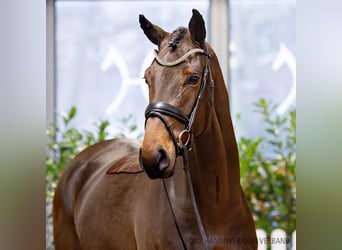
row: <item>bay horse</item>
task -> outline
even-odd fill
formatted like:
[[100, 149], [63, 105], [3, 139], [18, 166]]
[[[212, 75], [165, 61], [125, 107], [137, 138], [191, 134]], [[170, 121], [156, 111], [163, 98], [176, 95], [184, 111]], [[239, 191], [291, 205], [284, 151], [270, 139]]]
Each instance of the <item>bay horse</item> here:
[[187, 28], [181, 27], [170, 33], [153, 24], [141, 14], [139, 18], [140, 25], [148, 39], [158, 47], [154, 60], [143, 76], [149, 89], [149, 104], [146, 109], [145, 135], [142, 142], [130, 139], [114, 139], [101, 142], [87, 148], [74, 158], [65, 170], [60, 179], [54, 195], [53, 210], [54, 243], [57, 250], [80, 249], [91, 250], [117, 249], [124, 250], [137, 249], [141, 250], [162, 249], [257, 249], [257, 243], [254, 223], [244, 194], [240, 184], [240, 174], [238, 152], [229, 107], [228, 94], [216, 54], [205, 40], [206, 34], [205, 23], [200, 13], [194, 9]]

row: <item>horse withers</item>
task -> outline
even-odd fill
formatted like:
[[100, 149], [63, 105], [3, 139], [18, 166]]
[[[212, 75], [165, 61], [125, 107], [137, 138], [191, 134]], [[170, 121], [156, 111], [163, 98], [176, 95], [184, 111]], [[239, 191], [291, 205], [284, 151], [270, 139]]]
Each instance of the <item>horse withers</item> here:
[[228, 95], [217, 57], [210, 45], [205, 41], [206, 31], [203, 17], [194, 9], [187, 28], [181, 27], [170, 33], [153, 24], [142, 15], [139, 16], [140, 25], [148, 39], [157, 46], [155, 59], [146, 71], [144, 77], [149, 89], [149, 104], [146, 109], [145, 135], [142, 142], [129, 139], [115, 139], [98, 143], [84, 150], [72, 160], [62, 175], [55, 192], [53, 208], [54, 240], [57, 250], [80, 249], [176, 249], [258, 249], [253, 219], [240, 183], [240, 174], [238, 152], [230, 114]]

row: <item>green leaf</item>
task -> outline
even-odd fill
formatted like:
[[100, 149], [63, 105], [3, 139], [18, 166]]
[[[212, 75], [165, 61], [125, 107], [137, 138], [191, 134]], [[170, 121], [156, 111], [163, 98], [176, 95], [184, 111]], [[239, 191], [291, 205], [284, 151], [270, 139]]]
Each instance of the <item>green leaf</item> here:
[[73, 119], [76, 114], [77, 110], [76, 107], [72, 106], [72, 108], [70, 110], [68, 115], [69, 119], [69, 120]]
[[110, 124], [108, 120], [104, 120], [106, 121], [101, 122], [100, 127], [100, 132], [106, 131], [105, 130]]

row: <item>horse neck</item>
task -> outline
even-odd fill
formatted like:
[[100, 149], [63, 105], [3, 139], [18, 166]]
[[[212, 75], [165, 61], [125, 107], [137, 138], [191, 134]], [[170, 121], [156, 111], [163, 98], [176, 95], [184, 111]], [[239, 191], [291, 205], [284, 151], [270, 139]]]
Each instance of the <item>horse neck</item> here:
[[229, 104], [228, 95], [221, 71], [218, 65], [217, 57], [214, 53], [211, 57], [212, 62], [212, 66], [217, 65], [217, 67], [212, 67], [213, 78], [215, 83], [214, 104], [211, 111], [210, 121], [200, 121], [205, 123], [209, 122], [206, 132], [198, 138], [194, 139], [193, 146], [193, 150], [189, 152], [189, 158], [192, 180], [198, 203], [200, 209], [205, 210], [214, 216], [221, 217], [223, 211], [227, 212], [228, 207], [233, 207], [236, 202], [240, 202], [241, 197], [240, 174], [238, 152], [233, 127], [229, 110]]

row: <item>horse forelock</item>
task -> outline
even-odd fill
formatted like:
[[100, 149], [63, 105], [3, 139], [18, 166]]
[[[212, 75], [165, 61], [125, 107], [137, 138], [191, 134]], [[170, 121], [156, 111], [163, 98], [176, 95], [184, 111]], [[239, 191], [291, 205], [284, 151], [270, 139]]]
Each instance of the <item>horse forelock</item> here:
[[183, 27], [179, 27], [171, 33], [171, 36], [168, 42], [168, 47], [169, 47], [173, 50], [175, 50], [180, 42], [184, 37], [188, 30], [187, 28]]

